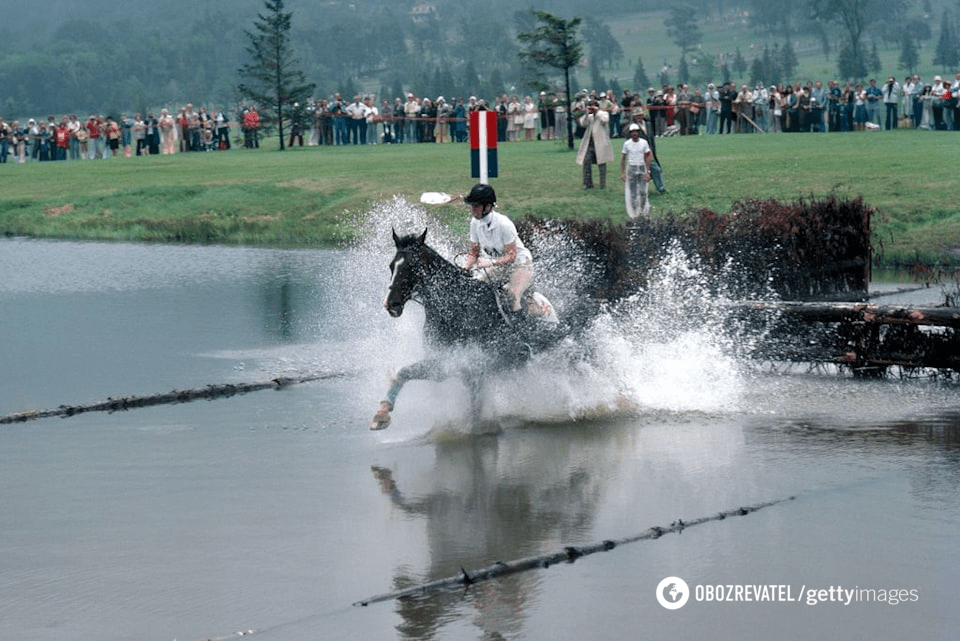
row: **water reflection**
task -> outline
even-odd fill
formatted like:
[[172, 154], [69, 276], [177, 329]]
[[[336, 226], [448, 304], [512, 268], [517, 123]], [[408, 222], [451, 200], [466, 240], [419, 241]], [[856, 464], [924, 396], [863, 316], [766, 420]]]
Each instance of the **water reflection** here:
[[[486, 566], [497, 560], [509, 561], [556, 550], [583, 539], [592, 529], [596, 511], [602, 503], [609, 483], [632, 450], [629, 433], [616, 425], [584, 424], [575, 429], [560, 426], [527, 429], [510, 435], [476, 437], [451, 435], [434, 444], [434, 464], [415, 479], [404, 480], [390, 468], [373, 466], [373, 476], [400, 516], [423, 523], [429, 560], [422, 570], [402, 565], [396, 569], [392, 587], [398, 590]], [[519, 631], [528, 602], [536, 598], [542, 576], [529, 572], [470, 587], [462, 592], [398, 600], [397, 611], [403, 620], [397, 627], [406, 638], [429, 639], [454, 618], [468, 617], [489, 639]]]

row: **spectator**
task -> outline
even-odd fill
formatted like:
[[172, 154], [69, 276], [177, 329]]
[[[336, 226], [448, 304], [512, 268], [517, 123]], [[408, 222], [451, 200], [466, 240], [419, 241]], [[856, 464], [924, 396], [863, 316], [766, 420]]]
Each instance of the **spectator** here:
[[866, 105], [867, 97], [862, 83], [857, 83], [853, 96], [854, 100], [854, 131], [864, 131], [868, 120], [868, 113]]
[[601, 110], [596, 100], [591, 100], [587, 105], [586, 113], [579, 120], [584, 129], [584, 134], [581, 140], [576, 162], [583, 167], [583, 189], [590, 189], [594, 187], [592, 172], [592, 164], [599, 164], [599, 179], [600, 189], [604, 189], [606, 185], [606, 164], [614, 160], [614, 156], [608, 133], [609, 115], [606, 111]]
[[[112, 116], [108, 116], [105, 125], [105, 135], [107, 148], [104, 154], [104, 158], [117, 157], [121, 140], [121, 133], [119, 124]], [[57, 132], [57, 141], [58, 149], [60, 146], [60, 130], [58, 127]], [[68, 146], [68, 137], [65, 136], [64, 152]], [[67, 122], [63, 122], [64, 130]], [[67, 159], [64, 154], [63, 160]], [[60, 154], [58, 150], [58, 160]]]
[[531, 96], [527, 95], [524, 99], [522, 106], [524, 138], [528, 141], [534, 140], [538, 114], [537, 105], [532, 102]]
[[[160, 135], [162, 154], [166, 155], [170, 155], [174, 154], [177, 145], [176, 134], [177, 127], [175, 119], [171, 116], [166, 108], [162, 108], [158, 124]], [[140, 122], [142, 132], [145, 141], [146, 128], [145, 123]], [[140, 146], [138, 142], [137, 155], [140, 155]]]
[[404, 106], [405, 142], [409, 143], [420, 142], [418, 119], [420, 115], [421, 105], [416, 99], [413, 93], [408, 93], [406, 102]]
[[882, 125], [880, 114], [881, 107], [883, 103], [883, 93], [877, 84], [875, 78], [870, 78], [864, 92], [866, 104], [868, 121], [878, 125]]
[[647, 141], [640, 136], [640, 125], [636, 123], [631, 123], [628, 129], [630, 138], [623, 143], [621, 158], [621, 177], [625, 184], [624, 190], [625, 204], [628, 217], [631, 221], [641, 216], [648, 216], [650, 209], [648, 194], [648, 184], [651, 177], [650, 167], [652, 159], [652, 152]]
[[4, 122], [2, 116], [0, 116], [0, 163], [6, 164], [9, 147], [9, 138], [12, 132], [10, 125]]
[[889, 130], [898, 128], [898, 105], [900, 101], [900, 86], [895, 79], [895, 77], [891, 75], [882, 90], [884, 103], [886, 111], [885, 116], [885, 129]]
[[260, 120], [259, 115], [254, 106], [250, 105], [244, 112], [242, 116], [242, 126], [244, 133], [244, 148], [259, 148], [259, 136]]
[[733, 103], [737, 96], [736, 92], [731, 83], [727, 82], [722, 85], [718, 93], [718, 98], [720, 105], [719, 134], [730, 133], [733, 126]]
[[714, 83], [710, 82], [707, 86], [707, 90], [704, 95], [706, 114], [706, 134], [713, 135], [717, 133], [720, 114], [720, 103], [719, 94]]

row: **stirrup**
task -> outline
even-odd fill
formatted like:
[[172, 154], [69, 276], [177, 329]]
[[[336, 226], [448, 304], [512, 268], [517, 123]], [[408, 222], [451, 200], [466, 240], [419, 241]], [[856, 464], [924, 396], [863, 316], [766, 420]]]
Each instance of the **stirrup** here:
[[393, 408], [393, 404], [386, 400], [382, 400], [379, 411], [375, 415], [369, 429], [373, 431], [378, 431], [386, 428], [390, 425], [391, 419], [390, 412]]

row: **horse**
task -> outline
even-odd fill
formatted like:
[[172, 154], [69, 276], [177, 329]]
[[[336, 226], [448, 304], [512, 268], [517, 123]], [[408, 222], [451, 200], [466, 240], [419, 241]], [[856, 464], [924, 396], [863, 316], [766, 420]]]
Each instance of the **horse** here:
[[500, 287], [473, 277], [470, 273], [447, 260], [425, 243], [427, 232], [426, 228], [422, 234], [399, 236], [393, 231], [396, 253], [390, 264], [391, 278], [384, 306], [391, 317], [401, 317], [407, 302], [413, 300], [422, 304], [425, 313], [424, 338], [430, 347], [477, 346], [484, 358], [468, 367], [458, 366], [437, 355], [404, 367], [397, 373], [370, 427], [373, 431], [388, 427], [397, 396], [405, 383], [411, 380], [441, 380], [459, 373], [471, 393], [472, 419], [478, 419], [484, 371], [519, 366], [534, 353], [556, 342], [564, 333], [559, 323], [549, 323], [526, 312], [511, 312], [501, 299]]

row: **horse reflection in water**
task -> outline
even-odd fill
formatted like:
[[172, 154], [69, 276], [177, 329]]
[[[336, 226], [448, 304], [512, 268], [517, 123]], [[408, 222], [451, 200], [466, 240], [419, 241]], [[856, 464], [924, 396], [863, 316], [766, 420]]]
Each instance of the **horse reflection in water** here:
[[[413, 300], [422, 304], [425, 314], [424, 338], [430, 348], [475, 346], [480, 354], [465, 364], [434, 350], [434, 356], [402, 368], [396, 376], [371, 425], [372, 430], [386, 429], [398, 394], [406, 382], [413, 380], [440, 380], [459, 375], [470, 391], [470, 417], [475, 426], [479, 423], [484, 373], [521, 365], [534, 353], [555, 344], [568, 333], [562, 324], [549, 322], [529, 312], [510, 313], [501, 302], [499, 288], [491, 283], [474, 278], [471, 274], [448, 261], [426, 244], [427, 229], [422, 234], [399, 236], [393, 231], [396, 253], [390, 264], [392, 276], [384, 306], [392, 317], [401, 317], [406, 302]], [[526, 301], [524, 306], [537, 304]]]

